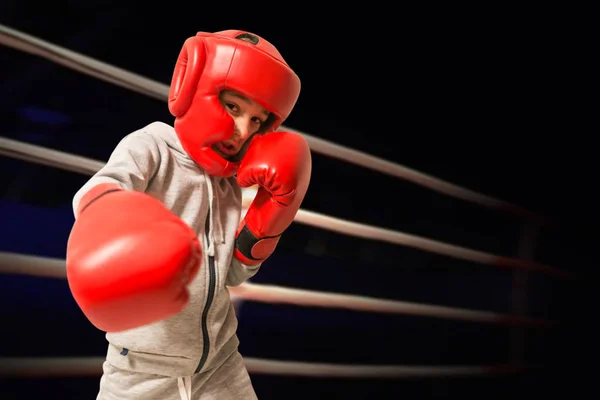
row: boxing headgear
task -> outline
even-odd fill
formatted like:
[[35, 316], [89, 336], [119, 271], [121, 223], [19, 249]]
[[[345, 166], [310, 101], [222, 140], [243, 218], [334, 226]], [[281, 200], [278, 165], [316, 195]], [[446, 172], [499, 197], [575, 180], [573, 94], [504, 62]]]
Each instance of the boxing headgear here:
[[197, 35], [186, 40], [177, 60], [170, 88], [168, 103], [170, 112], [175, 118], [175, 130], [184, 149], [197, 164], [212, 176], [230, 177], [236, 173], [241, 160], [235, 162], [229, 161], [218, 155], [210, 146], [215, 143], [228, 139], [234, 134], [234, 122], [219, 102], [219, 93], [225, 89], [234, 90], [255, 101], [271, 113], [274, 122], [268, 127], [269, 132], [276, 130], [290, 114], [298, 98], [300, 90], [300, 80], [273, 45], [259, 36], [239, 30], [227, 30], [214, 33], [199, 32]]

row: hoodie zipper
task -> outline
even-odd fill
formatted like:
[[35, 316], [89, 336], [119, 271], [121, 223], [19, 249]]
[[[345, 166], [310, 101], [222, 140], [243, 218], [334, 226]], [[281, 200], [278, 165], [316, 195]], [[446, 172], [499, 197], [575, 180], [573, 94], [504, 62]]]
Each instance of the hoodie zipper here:
[[[203, 339], [203, 349], [201, 358], [197, 367], [194, 373], [199, 373], [206, 362], [210, 348], [210, 341], [207, 324], [208, 313], [214, 298], [216, 282], [216, 276], [214, 256], [209, 254], [208, 258], [209, 278], [209, 282], [207, 298], [201, 317], [201, 323]], [[209, 209], [206, 221], [205, 231], [207, 241], [210, 241], [210, 223], [211, 213]]]

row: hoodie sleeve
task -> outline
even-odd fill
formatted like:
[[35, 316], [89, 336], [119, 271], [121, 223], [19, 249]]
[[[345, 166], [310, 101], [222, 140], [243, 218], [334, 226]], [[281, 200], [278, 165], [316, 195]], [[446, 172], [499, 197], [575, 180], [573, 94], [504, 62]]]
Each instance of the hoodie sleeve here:
[[117, 145], [110, 156], [106, 164], [81, 187], [74, 196], [72, 204], [75, 215], [77, 214], [79, 203], [84, 195], [92, 188], [99, 184], [107, 183], [116, 184], [127, 190], [144, 192], [157, 169], [160, 161], [160, 153], [155, 139], [150, 135], [146, 134], [142, 131], [136, 131], [124, 137]]
[[226, 286], [238, 286], [246, 281], [252, 277], [257, 273], [260, 268], [261, 264], [252, 267], [242, 264], [236, 257], [232, 257], [232, 261], [227, 275], [226, 282]]

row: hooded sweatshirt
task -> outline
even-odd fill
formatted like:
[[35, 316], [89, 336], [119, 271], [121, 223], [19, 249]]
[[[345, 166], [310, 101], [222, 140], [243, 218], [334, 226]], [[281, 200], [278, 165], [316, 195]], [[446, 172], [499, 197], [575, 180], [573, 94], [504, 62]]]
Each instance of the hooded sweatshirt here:
[[157, 199], [190, 226], [198, 235], [202, 248], [203, 260], [196, 278], [189, 286], [190, 302], [183, 311], [167, 319], [127, 331], [105, 334], [108, 344], [107, 361], [116, 367], [127, 370], [174, 377], [187, 376], [217, 367], [238, 348], [239, 341], [236, 334], [237, 320], [227, 286], [237, 286], [256, 274], [261, 265], [249, 267], [242, 264], [233, 256], [236, 232], [240, 221], [242, 193], [234, 177], [226, 178], [210, 176], [195, 163], [183, 149], [173, 127], [161, 122], [155, 122], [129, 134], [118, 143], [105, 166], [92, 176], [74, 196], [72, 209], [77, 210], [81, 198], [93, 187], [101, 183], [115, 183], [127, 190], [143, 192]]

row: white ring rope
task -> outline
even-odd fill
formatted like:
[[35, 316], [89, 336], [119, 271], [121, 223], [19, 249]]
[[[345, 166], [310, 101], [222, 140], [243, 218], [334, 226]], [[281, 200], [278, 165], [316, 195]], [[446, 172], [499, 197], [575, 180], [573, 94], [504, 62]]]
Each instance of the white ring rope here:
[[[249, 372], [253, 374], [266, 374], [298, 376], [351, 378], [387, 378], [391, 379], [429, 377], [463, 377], [516, 374], [524, 372], [530, 367], [506, 364], [467, 366], [462, 365], [432, 366], [370, 365], [340, 365], [325, 363], [314, 363], [295, 361], [268, 360], [249, 357], [244, 357], [244, 361]], [[77, 357], [11, 358], [1, 357], [0, 362], [0, 377], [75, 377], [98, 376], [102, 374], [102, 365], [105, 359], [100, 357]]]
[[[309, 307], [320, 307], [344, 309], [382, 313], [413, 315], [493, 324], [545, 328], [554, 327], [555, 322], [532, 318], [475, 310], [374, 298], [363, 296], [298, 289], [271, 285], [254, 284], [247, 282], [237, 287], [228, 287], [232, 296], [250, 301], [260, 302], [272, 304], [277, 303]], [[51, 277], [65, 279], [66, 275], [65, 261], [52, 258], [0, 252], [0, 273], [26, 274], [34, 276]]]
[[[511, 213], [522, 218], [533, 220], [540, 223], [548, 222], [546, 218], [516, 205], [456, 185], [392, 162], [312, 136], [282, 125], [282, 129], [297, 132], [305, 137], [313, 151], [403, 179], [441, 193], [490, 208]], [[50, 60], [56, 63], [94, 77], [154, 98], [167, 101], [169, 89], [168, 85], [157, 82], [125, 70], [58, 46], [0, 24], [0, 43], [12, 48]]]
[[0, 137], [0, 155], [56, 168], [87, 175], [93, 175], [104, 166], [103, 162], [75, 155], [60, 151], [50, 149], [35, 145], [17, 141], [11, 139]]
[[141, 76], [93, 59], [61, 47], [56, 46], [38, 38], [18, 31], [0, 24], [0, 43], [33, 55], [41, 57], [82, 73], [96, 78], [157, 99], [163, 100], [168, 98], [168, 88], [164, 85]]
[[[570, 278], [571, 274], [555, 267], [543, 265], [532, 261], [501, 256], [470, 249], [405, 233], [344, 220], [306, 210], [300, 209], [295, 218], [295, 222], [370, 240], [376, 240], [410, 247], [450, 257], [498, 267], [534, 271], [561, 278]], [[0, 154], [11, 157], [80, 173], [92, 175], [98, 171], [104, 164], [98, 161], [55, 150], [48, 149], [35, 145], [0, 137]], [[253, 197], [253, 190], [246, 190], [244, 193], [246, 205]]]

